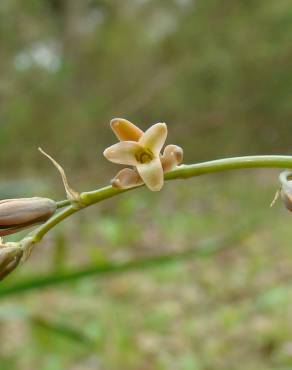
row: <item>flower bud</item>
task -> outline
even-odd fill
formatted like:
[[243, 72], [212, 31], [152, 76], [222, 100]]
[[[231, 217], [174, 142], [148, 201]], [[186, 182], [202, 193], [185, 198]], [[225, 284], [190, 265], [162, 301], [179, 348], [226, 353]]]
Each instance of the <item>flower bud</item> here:
[[21, 248], [17, 247], [4, 247], [0, 248], [0, 280], [4, 279], [5, 277], [17, 267], [23, 255], [23, 251]]
[[161, 161], [164, 172], [167, 172], [173, 169], [177, 166], [182, 163], [183, 157], [183, 149], [176, 145], [170, 144], [165, 147], [163, 154], [161, 157]]
[[292, 181], [291, 183], [291, 188], [286, 187], [281, 189], [281, 197], [287, 209], [292, 212]]
[[118, 172], [118, 173], [111, 181], [111, 183], [114, 188], [121, 189], [126, 189], [141, 185], [143, 184], [143, 181], [138, 173], [138, 172], [133, 169], [127, 168], [125, 168]]
[[282, 199], [287, 209], [292, 212], [292, 181], [288, 178], [292, 176], [292, 172], [290, 171], [285, 171], [280, 174], [279, 179], [281, 184], [281, 188], [280, 193]]
[[55, 212], [57, 207], [56, 202], [50, 199], [46, 198], [36, 197], [30, 198], [8, 199], [0, 201], [0, 236], [2, 236], [18, 232], [20, 230], [45, 221], [51, 217]]

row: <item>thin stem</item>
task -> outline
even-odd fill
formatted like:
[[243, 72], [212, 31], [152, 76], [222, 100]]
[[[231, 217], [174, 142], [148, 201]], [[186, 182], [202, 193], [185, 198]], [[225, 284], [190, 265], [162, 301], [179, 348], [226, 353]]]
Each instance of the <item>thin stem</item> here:
[[70, 205], [71, 204], [69, 200], [67, 199], [64, 200], [56, 202], [57, 206], [57, 209], [59, 209]]
[[[183, 165], [165, 174], [165, 180], [184, 179], [199, 176], [205, 174], [219, 172], [229, 170], [255, 168], [285, 168], [292, 169], [292, 156], [266, 155], [264, 156], [254, 156], [238, 157], [215, 160], [191, 165]], [[80, 211], [80, 209], [75, 209], [71, 206], [69, 206], [64, 210], [59, 212], [38, 228], [28, 235], [35, 242], [40, 241], [46, 233], [56, 225], [74, 213]], [[114, 188], [111, 185], [103, 188], [88, 192], [81, 193], [80, 196], [84, 204], [84, 208], [127, 191], [135, 189], [136, 188], [122, 190]], [[62, 201], [58, 203], [58, 208], [60, 208], [68, 205], [68, 201]]]

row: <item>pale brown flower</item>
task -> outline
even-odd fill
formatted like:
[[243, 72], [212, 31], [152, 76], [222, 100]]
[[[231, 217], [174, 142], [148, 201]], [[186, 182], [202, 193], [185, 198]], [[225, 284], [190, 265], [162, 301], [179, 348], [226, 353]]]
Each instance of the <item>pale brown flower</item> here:
[[149, 189], [153, 191], [158, 191], [162, 188], [164, 180], [163, 172], [169, 171], [182, 162], [183, 152], [181, 148], [175, 145], [170, 145], [166, 146], [162, 156], [160, 153], [167, 136], [167, 127], [165, 123], [158, 123], [150, 127], [145, 133], [136, 126], [127, 120], [119, 118], [111, 120], [111, 127], [120, 142], [108, 148], [104, 152], [104, 156], [109, 160], [115, 163], [135, 166], [134, 169], [127, 168], [123, 169], [116, 175], [112, 181], [112, 186], [119, 188], [129, 188], [140, 185], [144, 182]]

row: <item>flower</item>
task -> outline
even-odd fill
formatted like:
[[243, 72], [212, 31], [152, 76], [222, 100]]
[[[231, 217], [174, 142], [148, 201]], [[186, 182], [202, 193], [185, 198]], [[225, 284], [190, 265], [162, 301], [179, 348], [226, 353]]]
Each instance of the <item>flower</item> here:
[[152, 126], [145, 132], [141, 130], [129, 121], [124, 119], [116, 118], [111, 121], [111, 127], [120, 142], [111, 146], [104, 151], [104, 156], [110, 161], [116, 163], [134, 166], [134, 169], [128, 168], [123, 169], [116, 175], [112, 181], [112, 186], [119, 188], [129, 188], [140, 185], [144, 182], [149, 189], [153, 191], [158, 191], [162, 188], [164, 181], [163, 171], [168, 171], [173, 168], [182, 161], [182, 149], [174, 145], [169, 145], [165, 147], [162, 157], [160, 153], [167, 136], [167, 127], [165, 123], [158, 123]]

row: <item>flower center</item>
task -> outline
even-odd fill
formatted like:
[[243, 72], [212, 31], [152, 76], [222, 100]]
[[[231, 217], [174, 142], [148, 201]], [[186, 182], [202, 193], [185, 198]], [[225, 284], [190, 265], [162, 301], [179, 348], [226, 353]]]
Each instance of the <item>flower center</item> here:
[[147, 148], [143, 148], [143, 150], [139, 151], [135, 156], [138, 162], [143, 163], [141, 164], [148, 163], [154, 159], [154, 156], [151, 150]]

